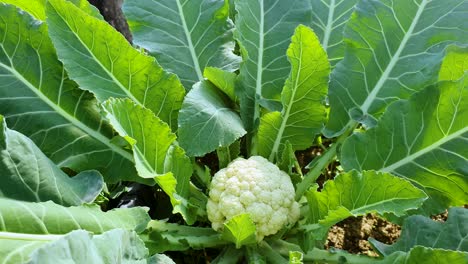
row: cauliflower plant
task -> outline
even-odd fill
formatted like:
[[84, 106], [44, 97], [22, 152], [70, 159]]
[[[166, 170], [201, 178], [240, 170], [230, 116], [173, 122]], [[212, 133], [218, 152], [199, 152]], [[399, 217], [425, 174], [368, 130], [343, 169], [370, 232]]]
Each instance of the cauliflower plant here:
[[260, 241], [266, 236], [271, 235], [276, 233], [286, 225], [295, 223], [299, 217], [299, 205], [294, 198], [294, 188], [289, 176], [275, 165], [264, 158], [259, 156], [253, 156], [248, 159], [238, 158], [232, 162], [225, 168], [217, 172], [212, 179], [207, 206], [208, 219], [212, 222], [212, 228], [218, 231], [222, 230], [224, 223], [239, 214], [248, 213], [256, 226], [257, 234], [257, 240]]

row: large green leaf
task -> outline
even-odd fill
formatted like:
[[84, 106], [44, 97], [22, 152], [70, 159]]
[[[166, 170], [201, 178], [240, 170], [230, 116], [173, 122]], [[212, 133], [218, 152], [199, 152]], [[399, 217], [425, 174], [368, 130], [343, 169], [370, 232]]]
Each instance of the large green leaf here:
[[286, 82], [282, 92], [282, 100], [283, 108], [282, 112], [271, 112], [261, 117], [258, 135], [258, 153], [272, 161], [277, 160], [278, 153], [282, 153], [286, 141], [288, 140], [294, 150], [300, 150], [311, 146], [315, 135], [321, 131], [326, 120], [325, 98], [327, 93], [328, 82], [328, 78], [330, 71], [330, 66], [325, 52], [321, 47], [318, 39], [310, 28], [301, 25], [296, 28], [295, 33], [292, 38], [292, 42], [287, 51], [287, 53], [292, 69], [289, 77]]
[[0, 4], [0, 33], [1, 37], [0, 42], [0, 114], [4, 115], [10, 128], [18, 131], [31, 138], [44, 153], [55, 163], [61, 167], [67, 167], [77, 171], [92, 169], [97, 169], [101, 171], [108, 182], [116, 182], [120, 180], [138, 180], [132, 164], [132, 158], [131, 154], [112, 143], [113, 132], [111, 128], [101, 117], [95, 100], [91, 94], [78, 88], [76, 84], [68, 79], [61, 64], [58, 60], [53, 47], [47, 35], [47, 26], [34, 19], [26, 13], [10, 5]]
[[157, 58], [158, 62], [166, 69], [177, 74], [188, 91], [195, 82], [203, 80], [203, 72], [206, 66], [211, 66], [231, 71], [238, 69], [239, 58], [233, 54], [234, 44], [232, 37], [232, 22], [228, 19], [229, 11], [228, 1], [222, 0], [153, 0], [149, 1], [125, 1], [123, 9], [126, 16], [136, 44], [144, 48]]
[[64, 205], [78, 205], [93, 201], [101, 191], [104, 183], [101, 175], [96, 171], [88, 171], [82, 172], [71, 179], [63, 172], [50, 160], [44, 155], [30, 139], [20, 133], [7, 128], [3, 116], [0, 115], [0, 180], [2, 183], [0, 186], [0, 197], [4, 197], [19, 200], [37, 202], [52, 200], [56, 203]]
[[321, 235], [325, 234], [332, 225], [349, 217], [363, 215], [367, 213], [374, 212], [381, 214], [390, 213], [400, 216], [404, 215], [408, 210], [415, 209], [419, 207], [427, 197], [422, 191], [412, 185], [407, 181], [387, 173], [368, 171], [360, 173], [356, 171], [352, 171], [347, 173], [341, 174], [334, 179], [326, 182], [322, 190], [319, 192], [313, 189], [306, 193], [310, 211], [309, 221], [312, 225], [310, 229], [318, 231]]
[[341, 159], [342, 164], [345, 169], [367, 170], [372, 169], [391, 173], [409, 180], [422, 189], [431, 197], [425, 204], [424, 208], [427, 213], [438, 213], [449, 206], [465, 205], [468, 201], [468, 149], [466, 143], [468, 136], [468, 77], [456, 82], [446, 81], [430, 87], [416, 94], [409, 99], [396, 102], [388, 107], [387, 111], [380, 120], [377, 126], [365, 132], [355, 134], [346, 140], [342, 148]]
[[412, 216], [408, 217], [403, 223], [401, 237], [392, 245], [387, 245], [371, 238], [370, 241], [374, 247], [382, 254], [386, 256], [398, 251], [408, 252], [414, 247], [419, 245], [436, 249], [444, 249], [456, 251], [463, 251], [468, 252], [468, 209], [454, 207], [449, 209], [448, 214], [448, 218], [446, 222], [438, 222], [420, 215]]
[[420, 246], [417, 246], [408, 252], [396, 252], [380, 261], [373, 263], [384, 264], [409, 264], [432, 263], [468, 263], [468, 252], [453, 251], [449, 250], [428, 248]]
[[237, 13], [235, 22], [236, 26], [235, 36], [240, 46], [243, 60], [240, 70], [238, 95], [241, 101], [241, 114], [247, 130], [250, 131], [254, 129], [260, 116], [259, 102], [262, 97], [269, 99], [279, 99], [282, 88], [291, 68], [286, 57], [286, 51], [297, 24], [309, 24], [311, 17], [311, 9], [309, 1], [297, 0], [286, 1], [272, 0], [235, 0]]
[[36, 264], [52, 263], [99, 264], [122, 263], [140, 264], [147, 263], [148, 254], [148, 250], [143, 242], [134, 231], [119, 229], [114, 229], [99, 235], [95, 235], [83, 230], [77, 230], [63, 236], [49, 236], [50, 241], [36, 235], [25, 234], [21, 235], [4, 233], [0, 233], [0, 262], [6, 264], [19, 264], [23, 263]]
[[321, 45], [327, 52], [331, 66], [333, 67], [343, 58], [344, 54], [343, 30], [354, 9], [354, 6], [357, 4], [358, 0], [326, 0], [320, 1], [314, 0], [310, 0], [312, 7], [312, 22], [311, 26], [321, 41]]
[[59, 56], [71, 78], [77, 82], [81, 88], [93, 92], [101, 103], [111, 97], [119, 97], [130, 98], [136, 103], [150, 109], [161, 119], [175, 129], [177, 124], [177, 113], [181, 105], [185, 91], [176, 76], [165, 72], [157, 63], [155, 59], [133, 48], [122, 35], [105, 22], [90, 16], [71, 3], [61, 0], [49, 0], [46, 6], [47, 21], [49, 28], [49, 33]]
[[21, 234], [52, 235], [59, 235], [68, 233], [76, 229], [83, 229], [98, 234], [117, 228], [131, 229], [141, 233], [145, 228], [150, 219], [145, 209], [138, 207], [127, 209], [115, 209], [103, 213], [97, 205], [88, 205], [69, 207], [61, 206], [51, 202], [46, 202], [38, 203], [15, 201], [10, 199], [0, 198], [0, 227], [0, 231]]
[[[192, 174], [192, 168], [190, 160], [181, 148], [175, 145], [176, 135], [172, 133], [170, 127], [155, 116], [153, 112], [135, 103], [129, 99], [116, 99], [112, 98], [104, 103], [103, 107], [111, 123], [121, 136], [125, 138], [132, 147], [137, 170], [140, 176], [144, 178], [154, 179], [163, 190], [168, 194], [176, 210], [184, 210], [176, 207], [178, 205], [182, 207], [187, 206], [181, 199], [188, 199], [190, 183], [190, 178]], [[182, 211], [181, 212], [188, 222], [192, 222], [193, 218]]]
[[228, 146], [246, 133], [239, 115], [230, 107], [228, 98], [219, 90], [214, 85], [207, 81], [203, 81], [194, 85], [193, 89], [187, 94], [180, 112], [179, 121], [179, 138], [181, 146], [187, 150], [187, 154], [191, 156], [201, 156], [223, 146]]
[[468, 23], [466, 18], [468, 14], [468, 0], [364, 0], [359, 2], [345, 29], [345, 39], [346, 45], [344, 58], [335, 68], [331, 77], [329, 98], [331, 109], [329, 122], [324, 132], [326, 136], [331, 137], [340, 134], [349, 126], [354, 127], [358, 121], [369, 127], [375, 126], [375, 119], [379, 117], [390, 103], [400, 99], [407, 99], [414, 93], [437, 81], [437, 72], [443, 57], [445, 48], [450, 44], [459, 42], [468, 44]]

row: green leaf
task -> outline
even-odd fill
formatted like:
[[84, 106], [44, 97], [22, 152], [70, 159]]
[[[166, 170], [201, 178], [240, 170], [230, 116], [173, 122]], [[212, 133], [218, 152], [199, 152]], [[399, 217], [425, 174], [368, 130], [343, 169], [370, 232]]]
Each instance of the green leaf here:
[[66, 167], [78, 172], [90, 169], [98, 169], [103, 175], [106, 181], [112, 183], [122, 180], [139, 180], [133, 167], [131, 154], [111, 142], [114, 132], [101, 116], [95, 100], [91, 94], [78, 88], [76, 84], [68, 79], [61, 64], [58, 60], [53, 46], [48, 37], [46, 25], [34, 19], [28, 14], [19, 10], [13, 6], [0, 4], [0, 35], [3, 36], [0, 41], [0, 114], [4, 115], [10, 128], [20, 132], [32, 139], [43, 152], [55, 163], [60, 167]]
[[94, 233], [99, 234], [112, 229], [121, 228], [142, 232], [145, 228], [150, 219], [145, 209], [141, 207], [137, 207], [128, 209], [115, 209], [103, 213], [97, 205], [88, 205], [68, 207], [61, 206], [49, 201], [49, 202], [36, 203], [16, 201], [10, 199], [0, 198], [0, 218], [2, 221], [0, 227], [0, 231], [21, 234], [52, 235], [56, 235], [65, 234], [76, 229], [83, 229]]
[[310, 210], [310, 214], [309, 219], [311, 224], [318, 224], [318, 228], [319, 232], [325, 232], [334, 224], [351, 216], [358, 216], [373, 212], [383, 215], [385, 213], [392, 213], [398, 216], [402, 216], [409, 210], [418, 208], [427, 197], [422, 191], [411, 185], [411, 183], [387, 173], [368, 171], [360, 173], [353, 171], [337, 176], [334, 180], [327, 181], [320, 193], [315, 189], [310, 190], [306, 194]]
[[[42, 21], [46, 21], [45, 7], [47, 0], [0, 0], [0, 3], [5, 3], [14, 5], [23, 10], [27, 12], [37, 19]], [[99, 10], [92, 5], [86, 0], [67, 0], [87, 13], [99, 19], [104, 20], [100, 13]]]
[[443, 249], [457, 251], [463, 251], [468, 252], [468, 209], [454, 207], [449, 209], [448, 217], [446, 222], [433, 221], [432, 219], [419, 215], [411, 216], [405, 219], [400, 238], [393, 245], [387, 245], [372, 238], [370, 238], [371, 244], [382, 254], [386, 256], [398, 251], [409, 252], [414, 246], [420, 246], [429, 247], [435, 249]]
[[215, 150], [216, 148], [228, 146], [246, 133], [241, 120], [237, 113], [229, 107], [229, 99], [208, 81], [203, 81], [196, 84], [186, 97], [179, 115], [179, 136], [180, 144], [187, 152], [188, 156], [201, 156]]
[[222, 235], [224, 239], [235, 243], [237, 249], [241, 248], [242, 246], [256, 243], [256, 227], [249, 214], [241, 214], [231, 218], [230, 220], [224, 223], [224, 227]]
[[[181, 203], [180, 198], [188, 199], [189, 194], [190, 180], [192, 173], [192, 166], [190, 160], [179, 146], [171, 146], [175, 143], [176, 137], [167, 124], [163, 122], [150, 111], [135, 103], [129, 99], [117, 99], [111, 98], [104, 103], [103, 107], [108, 119], [120, 135], [127, 140], [132, 147], [134, 155], [135, 165], [139, 175], [144, 178], [154, 179], [163, 190], [168, 194], [171, 199], [171, 203], [175, 206]], [[184, 218], [189, 222], [193, 222], [187, 214], [183, 214]], [[177, 192], [178, 197], [174, 196]]]
[[235, 84], [237, 76], [235, 73], [230, 72], [220, 69], [212, 67], [206, 67], [204, 71], [204, 77], [213, 84], [231, 99], [232, 102], [236, 102], [239, 100], [235, 94]]
[[331, 109], [329, 122], [324, 132], [328, 138], [342, 134], [349, 125], [355, 126], [357, 122], [369, 127], [373, 126], [376, 118], [380, 117], [388, 105], [396, 100], [408, 98], [414, 93], [437, 81], [437, 72], [439, 68], [447, 46], [456, 42], [468, 43], [468, 25], [465, 21], [468, 14], [468, 0], [462, 0], [417, 0], [413, 1], [399, 0], [364, 0], [359, 2], [344, 31], [346, 45], [344, 58], [335, 68], [331, 77], [329, 97]]
[[328, 78], [330, 71], [330, 66], [325, 52], [321, 47], [318, 39], [310, 28], [300, 25], [296, 29], [295, 33], [292, 38], [292, 42], [287, 51], [287, 55], [291, 64], [292, 69], [289, 77], [286, 81], [282, 94], [282, 98], [283, 109], [281, 113], [277, 112], [272, 112], [265, 115], [261, 118], [258, 136], [258, 153], [273, 162], [278, 159], [278, 154], [282, 153], [286, 141], [289, 141], [292, 146], [293, 150], [301, 150], [311, 146], [315, 135], [321, 131], [326, 120], [326, 111], [324, 103], [327, 92]]
[[203, 74], [205, 67], [210, 66], [220, 68], [231, 72], [238, 68], [239, 58], [233, 54], [234, 44], [232, 37], [233, 25], [228, 18], [229, 12], [228, 0], [200, 0], [196, 1], [178, 0], [152, 0], [150, 1], [128, 1], [124, 3], [123, 9], [133, 35], [135, 44], [144, 48], [157, 58], [158, 62], [166, 69], [178, 75], [187, 90], [191, 89], [193, 84], [204, 79]]
[[307, 24], [311, 18], [311, 9], [309, 1], [297, 0], [286, 1], [266, 0], [253, 1], [249, 0], [234, 0], [237, 12], [235, 23], [236, 27], [235, 37], [239, 44], [243, 60], [240, 69], [238, 92], [241, 104], [241, 115], [247, 131], [252, 131], [258, 123], [260, 115], [259, 100], [263, 97], [270, 99], [279, 99], [282, 88], [290, 70], [286, 55], [286, 51], [290, 42], [290, 38], [298, 24]]
[[185, 251], [191, 248], [194, 249], [200, 249], [212, 247], [221, 247], [230, 243], [230, 242], [222, 239], [220, 234], [211, 228], [193, 227], [153, 220], [148, 225], [147, 232], [141, 236], [150, 250], [150, 254], [158, 253], [168, 251]]
[[449, 46], [447, 50], [447, 54], [441, 66], [439, 73], [439, 80], [450, 80], [454, 81], [459, 79], [463, 77], [468, 70], [468, 47]]
[[465, 205], [468, 201], [468, 149], [466, 145], [468, 133], [468, 92], [467, 77], [457, 82], [446, 81], [430, 87], [416, 94], [409, 99], [396, 102], [389, 107], [377, 126], [365, 132], [355, 133], [344, 142], [340, 159], [345, 170], [355, 169], [360, 170], [377, 170], [391, 173], [409, 180], [415, 185], [425, 191], [430, 197], [422, 208], [427, 214], [438, 213], [450, 206]]
[[7, 128], [4, 118], [0, 114], [0, 173], [2, 180], [0, 187], [0, 197], [3, 197], [25, 201], [39, 202], [51, 200], [62, 205], [79, 205], [84, 203], [91, 202], [97, 197], [103, 188], [104, 183], [101, 175], [96, 171], [85, 171], [71, 178], [63, 172], [50, 160], [44, 155], [30, 139], [20, 133]]
[[114, 229], [99, 235], [94, 235], [83, 230], [75, 230], [64, 236], [56, 236], [57, 238], [51, 242], [39, 240], [35, 240], [36, 236], [10, 237], [4, 234], [0, 236], [1, 245], [0, 252], [5, 253], [0, 255], [0, 261], [3, 263], [9, 263], [13, 264], [22, 263], [40, 264], [47, 263], [72, 263], [81, 264], [94, 263], [98, 264], [111, 263], [147, 263], [148, 251], [143, 242], [134, 231], [119, 229]]
[[417, 246], [407, 253], [401, 252], [396, 252], [380, 261], [375, 263], [382, 264], [409, 264], [432, 263], [468, 263], [468, 253], [466, 252], [453, 251], [440, 249], [436, 249]]
[[81, 88], [93, 92], [101, 103], [111, 97], [129, 98], [136, 103], [151, 110], [162, 120], [175, 129], [177, 122], [177, 113], [180, 108], [185, 91], [176, 76], [165, 72], [157, 63], [155, 59], [133, 48], [122, 35], [105, 22], [90, 16], [69, 2], [61, 0], [48, 0], [46, 7], [47, 20], [50, 35], [59, 56], [71, 78], [77, 82]]
[[326, 50], [331, 66], [334, 67], [339, 61], [343, 59], [345, 51], [345, 47], [343, 39], [343, 33], [346, 23], [350, 17], [358, 0], [327, 0], [321, 1], [311, 0], [312, 10], [312, 22], [311, 26], [321, 41], [321, 46]]

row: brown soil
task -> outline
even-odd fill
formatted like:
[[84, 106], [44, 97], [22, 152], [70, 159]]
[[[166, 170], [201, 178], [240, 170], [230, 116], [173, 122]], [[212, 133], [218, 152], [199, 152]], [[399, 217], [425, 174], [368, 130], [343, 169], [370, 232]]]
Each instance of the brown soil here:
[[329, 232], [325, 246], [327, 249], [332, 248], [339, 248], [355, 254], [363, 254], [371, 256], [378, 256], [369, 243], [367, 238], [372, 237], [383, 243], [390, 244], [394, 243], [399, 238], [401, 229], [399, 226], [387, 221], [372, 214], [369, 214], [363, 217], [357, 217], [349, 218], [332, 227]]

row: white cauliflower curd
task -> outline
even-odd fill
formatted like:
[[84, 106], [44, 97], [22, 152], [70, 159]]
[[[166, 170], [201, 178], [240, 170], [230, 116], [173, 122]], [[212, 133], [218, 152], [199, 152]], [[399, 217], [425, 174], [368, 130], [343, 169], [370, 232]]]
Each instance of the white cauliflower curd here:
[[257, 240], [260, 241], [266, 236], [274, 234], [288, 224], [293, 224], [298, 220], [300, 211], [299, 205], [294, 199], [294, 188], [289, 176], [275, 165], [264, 158], [259, 156], [253, 156], [248, 159], [238, 158], [230, 163], [226, 168], [220, 170], [214, 175], [211, 183], [207, 208], [208, 219], [211, 221], [213, 229], [219, 231], [223, 229], [223, 224], [235, 216], [241, 214], [248, 213], [256, 226], [257, 234]]

